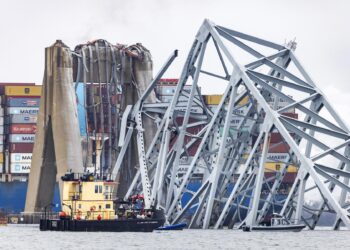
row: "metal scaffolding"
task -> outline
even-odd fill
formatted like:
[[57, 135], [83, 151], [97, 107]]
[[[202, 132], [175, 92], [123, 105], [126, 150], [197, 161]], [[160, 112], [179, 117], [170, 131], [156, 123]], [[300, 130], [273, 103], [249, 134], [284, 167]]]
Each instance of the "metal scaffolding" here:
[[[303, 222], [313, 229], [316, 225], [322, 213], [329, 212], [336, 214], [334, 229], [338, 228], [341, 222], [350, 230], [349, 205], [346, 200], [349, 190], [350, 164], [349, 151], [350, 135], [348, 127], [321, 91], [312, 80], [295, 55], [295, 42], [281, 45], [216, 25], [206, 19], [198, 31], [183, 68], [175, 93], [170, 104], [145, 102], [147, 95], [154, 89], [157, 83], [176, 56], [175, 52], [158, 74], [137, 104], [123, 115], [119, 144], [121, 148], [118, 160], [113, 170], [114, 175], [118, 172], [133, 133], [137, 133], [137, 139], [139, 160], [138, 171], [125, 197], [133, 193], [144, 192], [146, 205], [164, 208], [168, 222], [173, 224], [187, 219], [190, 228], [215, 228], [249, 226], [257, 225], [266, 219], [269, 210], [278, 205], [280, 214], [295, 222]], [[268, 178], [264, 175], [269, 150], [277, 146], [270, 143], [272, 133], [279, 133], [288, 148], [288, 156], [280, 164], [281, 168]], [[225, 81], [226, 88], [219, 104], [214, 111], [209, 109], [201, 97], [199, 87], [205, 77], [211, 77], [213, 81]], [[276, 200], [276, 195], [287, 172], [292, 167], [297, 167], [297, 176], [285, 199]], [[146, 151], [142, 134], [147, 133], [142, 126], [142, 117], [151, 117], [158, 128], [152, 142]], [[310, 209], [303, 200], [309, 193], [319, 195], [322, 202], [318, 209]], [[188, 156], [189, 149], [199, 146], [185, 172], [179, 169], [181, 159]], [[205, 57], [209, 53], [216, 54], [219, 63], [215, 67], [220, 73], [205, 69], [206, 65], [212, 65], [212, 57]], [[201, 172], [201, 187], [196, 191], [191, 191], [188, 187], [191, 180], [197, 178]], [[299, 119], [286, 115], [291, 108], [298, 111]], [[181, 198], [186, 193], [192, 197], [184, 207]], [[190, 133], [190, 127], [201, 127], [198, 133]], [[240, 117], [238, 124], [232, 124], [233, 115]], [[278, 105], [279, 99], [288, 103], [282, 107]], [[268, 193], [262, 194], [262, 188], [267, 186]], [[248, 101], [242, 105], [244, 99]]]

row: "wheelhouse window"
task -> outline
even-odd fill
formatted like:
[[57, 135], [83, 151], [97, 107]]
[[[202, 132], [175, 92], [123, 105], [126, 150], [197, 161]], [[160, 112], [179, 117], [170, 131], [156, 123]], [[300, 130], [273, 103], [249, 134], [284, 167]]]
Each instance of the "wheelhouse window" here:
[[98, 193], [98, 185], [95, 185], [95, 193]]

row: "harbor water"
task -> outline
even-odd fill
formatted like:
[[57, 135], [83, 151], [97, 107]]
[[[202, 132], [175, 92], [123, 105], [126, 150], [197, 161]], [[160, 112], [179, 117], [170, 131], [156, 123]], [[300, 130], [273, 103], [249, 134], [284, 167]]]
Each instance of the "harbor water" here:
[[98, 249], [98, 250], [109, 249], [179, 249], [183, 250], [188, 249], [349, 249], [350, 243], [349, 231], [329, 231], [329, 228], [322, 228], [313, 231], [305, 230], [299, 233], [289, 232], [243, 232], [239, 230], [194, 230], [172, 231], [155, 231], [151, 233], [131, 233], [127, 232], [123, 233], [89, 232], [51, 232], [53, 231], [40, 232], [38, 226], [26, 225], [10, 225], [0, 227], [0, 250], [9, 249], [13, 250], [18, 249], [24, 249], [28, 250], [35, 249]]

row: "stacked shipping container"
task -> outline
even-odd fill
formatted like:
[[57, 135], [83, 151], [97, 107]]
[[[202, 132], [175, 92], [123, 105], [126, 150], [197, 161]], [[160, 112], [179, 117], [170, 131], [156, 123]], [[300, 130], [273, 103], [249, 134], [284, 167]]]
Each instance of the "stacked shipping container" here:
[[2, 96], [0, 96], [0, 104], [1, 102], [0, 109], [0, 174], [5, 172], [4, 167], [4, 144], [3, 146], [4, 138], [4, 109], [2, 103]]
[[6, 135], [6, 149], [8, 152], [9, 173], [13, 174], [12, 179], [16, 176], [23, 177], [25, 180], [27, 175], [30, 171], [30, 168], [34, 143], [35, 139], [37, 116], [39, 110], [41, 90], [41, 86], [5, 86], [5, 99], [6, 125], [5, 129]]
[[[265, 177], [268, 178], [276, 174], [281, 168], [285, 162], [288, 162], [289, 153], [289, 147], [284, 141], [281, 135], [277, 131], [270, 134], [270, 143], [269, 150], [266, 163], [265, 164]], [[249, 101], [248, 95], [239, 102], [232, 121], [233, 130], [239, 125], [243, 118], [239, 115], [245, 115], [247, 111], [247, 105]], [[215, 111], [217, 106], [221, 100], [221, 95], [204, 95], [203, 98], [208, 106], [212, 111]], [[290, 165], [286, 174], [283, 180], [283, 184], [288, 184], [293, 183], [297, 173], [298, 167]], [[290, 109], [288, 113], [284, 113], [281, 115], [284, 115], [298, 120], [298, 115], [294, 109]], [[281, 99], [279, 99], [277, 103], [277, 108], [279, 109], [284, 107], [288, 105], [289, 103]], [[249, 119], [246, 124], [241, 131], [246, 131], [249, 126], [251, 126]], [[247, 159], [249, 152], [249, 148], [243, 156], [242, 162]], [[274, 106], [274, 101], [273, 97], [270, 103], [269, 101], [270, 106]], [[235, 134], [235, 131], [231, 132]], [[290, 187], [287, 185], [288, 189]]]
[[[20, 176], [25, 176], [29, 173], [35, 136], [37, 118], [40, 102], [41, 86], [23, 85], [25, 86], [9, 85], [2, 88], [2, 105], [0, 109], [0, 173], [9, 173]], [[103, 84], [102, 93], [102, 99], [99, 95], [98, 86], [94, 84], [87, 84], [87, 97], [85, 97], [85, 88], [83, 84], [79, 84], [77, 91], [79, 101], [78, 106], [81, 135], [84, 139], [87, 135], [86, 132], [92, 135], [94, 131], [98, 133], [109, 133], [106, 124], [108, 119], [107, 114], [108, 106], [106, 101], [107, 95], [107, 88]], [[271, 136], [269, 153], [266, 165], [266, 173], [273, 173], [281, 167], [281, 163], [286, 159], [289, 147], [283, 142], [282, 137], [277, 133], [272, 133]], [[156, 89], [157, 98], [162, 102], [169, 103], [176, 89], [178, 79], [161, 79]], [[93, 94], [95, 101], [103, 104], [103, 112], [104, 126], [100, 126], [101, 111], [99, 107], [95, 110], [97, 121], [97, 128], [94, 128], [93, 110], [89, 109], [85, 111], [84, 107]], [[236, 114], [232, 121], [233, 128], [243, 119], [238, 115], [244, 115], [249, 98], [245, 97], [239, 104], [240, 108], [235, 111]], [[111, 114], [112, 130], [114, 130], [116, 109], [118, 108], [119, 100], [119, 96], [115, 90], [110, 102]], [[214, 111], [221, 99], [221, 95], [206, 95], [202, 97], [208, 107]], [[188, 149], [188, 161], [194, 155], [197, 150], [198, 142]], [[203, 128], [200, 126], [190, 128], [187, 132], [191, 134], [196, 134]], [[289, 113], [283, 114], [297, 119], [298, 117], [294, 110], [290, 110]], [[298, 171], [295, 166], [290, 166], [288, 172], [294, 174]], [[194, 107], [193, 112], [203, 113], [203, 111], [201, 107]], [[180, 102], [186, 103], [186, 93], [180, 96]], [[8, 162], [9, 168], [5, 170], [4, 157]], [[181, 127], [182, 121], [181, 117], [177, 117], [177, 122]], [[281, 107], [286, 106], [282, 99], [278, 104]], [[200, 93], [196, 93], [195, 98], [201, 99]], [[175, 139], [176, 138], [172, 138], [171, 147]], [[189, 87], [184, 89], [189, 91]], [[273, 105], [273, 99], [270, 104]], [[189, 138], [185, 137], [187, 142]], [[95, 160], [94, 158], [92, 163], [94, 164]], [[186, 165], [187, 160], [183, 163]], [[4, 128], [4, 120], [6, 124]]]
[[[178, 79], [160, 79], [160, 80], [156, 88], [156, 95], [159, 100], [164, 103], [170, 103], [176, 90], [177, 86]], [[179, 98], [179, 102], [176, 106], [180, 107], [180, 110], [185, 111], [187, 104], [188, 97], [190, 93], [191, 87], [192, 86], [188, 85], [186, 87], [185, 85], [183, 92], [181, 92]], [[191, 112], [194, 113], [203, 113], [203, 108], [198, 105], [193, 105], [191, 108]], [[195, 93], [194, 98], [198, 100], [199, 102], [200, 98], [199, 93]]]

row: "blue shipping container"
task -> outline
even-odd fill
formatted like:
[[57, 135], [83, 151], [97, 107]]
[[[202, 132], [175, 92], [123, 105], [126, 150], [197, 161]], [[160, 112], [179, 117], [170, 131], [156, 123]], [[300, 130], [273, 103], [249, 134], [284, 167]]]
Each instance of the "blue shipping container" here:
[[[19, 213], [24, 211], [26, 196], [28, 182], [0, 182], [0, 209], [2, 209], [6, 212], [11, 213]], [[54, 193], [53, 202], [56, 205], [54, 209], [57, 212], [61, 210], [59, 190], [58, 185], [56, 184]]]
[[86, 116], [85, 109], [85, 87], [84, 83], [77, 83], [76, 89], [77, 103], [77, 107], [79, 123], [80, 133], [81, 136], [86, 136], [87, 134]]
[[40, 105], [40, 98], [21, 98], [7, 97], [6, 101], [6, 105], [9, 107], [39, 107]]

